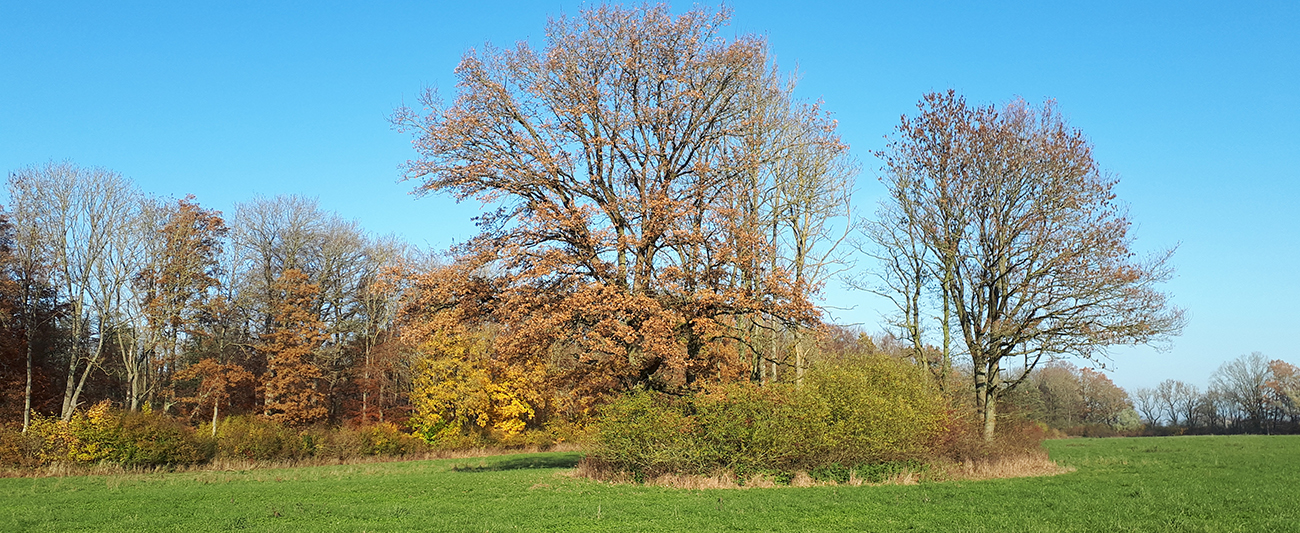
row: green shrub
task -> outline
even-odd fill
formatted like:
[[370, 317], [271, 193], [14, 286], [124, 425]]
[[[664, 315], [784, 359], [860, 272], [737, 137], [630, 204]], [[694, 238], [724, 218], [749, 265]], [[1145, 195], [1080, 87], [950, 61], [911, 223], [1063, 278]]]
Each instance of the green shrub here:
[[244, 415], [227, 417], [218, 424], [217, 435], [217, 455], [223, 457], [257, 460], [276, 460], [297, 459], [311, 456], [315, 451], [317, 438], [299, 432], [264, 417]]
[[833, 464], [818, 466], [809, 471], [809, 476], [816, 480], [840, 483], [846, 483], [850, 480], [852, 469], [848, 467], [840, 465], [839, 463], [831, 463]]
[[428, 447], [422, 440], [412, 435], [402, 432], [397, 425], [390, 423], [380, 423], [362, 428], [357, 431], [358, 440], [357, 447], [358, 452], [363, 455], [382, 456], [402, 456], [427, 451]]
[[921, 372], [909, 364], [882, 357], [870, 357], [847, 364], [811, 369], [800, 386], [785, 384], [758, 385], [746, 382], [720, 385], [696, 395], [680, 397], [645, 391], [630, 394], [604, 407], [595, 423], [591, 459], [612, 468], [640, 475], [655, 475], [668, 472], [706, 474], [723, 468], [742, 475], [761, 473], [780, 477], [801, 469], [829, 479], [848, 481], [850, 465], [867, 465], [924, 458], [933, 455], [947, 424], [947, 403]]
[[881, 483], [908, 472], [920, 473], [928, 470], [928, 465], [921, 461], [914, 459], [903, 461], [892, 461], [880, 463], [858, 465], [853, 471], [859, 479], [874, 483]]
[[616, 469], [629, 471], [637, 474], [679, 471], [698, 472], [701, 466], [696, 441], [696, 426], [694, 417], [684, 412], [691, 410], [688, 399], [678, 399], [655, 392], [641, 391], [624, 397], [605, 407], [596, 423], [596, 441], [593, 456]]
[[205, 463], [216, 454], [216, 443], [213, 439], [200, 436], [191, 428], [180, 421], [162, 414], [148, 413], [119, 413], [118, 420], [117, 442], [107, 460], [130, 467]]

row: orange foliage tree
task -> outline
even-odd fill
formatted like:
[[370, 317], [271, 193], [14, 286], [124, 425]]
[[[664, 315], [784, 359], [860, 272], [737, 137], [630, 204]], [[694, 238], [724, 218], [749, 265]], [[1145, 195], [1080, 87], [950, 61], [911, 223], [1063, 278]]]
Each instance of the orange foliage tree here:
[[186, 337], [194, 334], [202, 315], [211, 311], [212, 290], [220, 285], [218, 277], [224, 238], [229, 231], [219, 211], [201, 208], [191, 195], [162, 209], [161, 235], [147, 265], [134, 279], [135, 288], [143, 293], [143, 309], [154, 340], [154, 361], [142, 361], [148, 368], [127, 368], [129, 385], [127, 402], [133, 411], [145, 397], [169, 385], [181, 357]]
[[223, 364], [208, 357], [176, 373], [174, 377], [180, 381], [195, 380], [199, 381], [192, 396], [178, 398], [181, 402], [194, 404], [195, 408], [190, 417], [206, 404], [211, 405], [212, 411], [212, 435], [216, 436], [216, 430], [221, 406], [230, 402], [233, 393], [236, 388], [253, 384], [255, 377], [241, 366], [234, 364]]
[[[640, 386], [663, 389], [696, 387], [700, 381], [738, 379], [751, 374], [751, 363], [740, 356], [741, 327], [757, 322], [770, 329], [816, 324], [817, 314], [808, 301], [809, 283], [796, 282], [788, 267], [770, 259], [777, 245], [767, 226], [747, 223], [745, 206], [758, 176], [782, 160], [768, 139], [777, 127], [762, 110], [773, 101], [790, 106], [789, 85], [776, 75], [763, 39], [748, 34], [728, 41], [719, 34], [727, 15], [696, 10], [674, 17], [665, 6], [633, 8], [602, 6], [549, 22], [545, 50], [537, 51], [522, 43], [513, 49], [488, 48], [467, 53], [456, 70], [459, 91], [454, 103], [445, 106], [433, 89], [423, 95], [424, 111], [400, 107], [392, 118], [397, 128], [413, 133], [419, 157], [407, 163], [406, 177], [419, 182], [419, 191], [479, 200], [495, 207], [478, 219], [483, 233], [458, 249], [457, 263], [416, 280], [420, 314], [455, 311], [460, 319], [500, 329], [491, 349], [495, 358], [545, 363], [556, 381], [582, 399]], [[816, 124], [837, 147], [832, 120]]]
[[325, 325], [314, 312], [319, 287], [309, 282], [307, 276], [297, 269], [288, 269], [283, 272], [272, 286], [276, 296], [272, 308], [272, 329], [263, 334], [258, 349], [267, 355], [268, 369], [263, 382], [265, 414], [278, 422], [293, 425], [301, 425], [323, 421], [328, 416], [325, 394], [319, 390], [318, 381], [323, 375], [313, 360], [314, 354], [326, 340]]

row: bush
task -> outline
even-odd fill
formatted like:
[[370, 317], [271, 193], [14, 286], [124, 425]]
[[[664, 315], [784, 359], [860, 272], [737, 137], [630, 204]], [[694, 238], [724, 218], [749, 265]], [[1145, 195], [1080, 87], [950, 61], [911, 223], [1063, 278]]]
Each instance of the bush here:
[[427, 451], [428, 447], [422, 440], [414, 436], [403, 432], [394, 423], [381, 423], [358, 429], [358, 450], [361, 455], [382, 456], [402, 456]]
[[251, 460], [296, 460], [311, 457], [331, 457], [345, 459], [361, 456], [401, 456], [427, 451], [427, 447], [419, 438], [403, 432], [396, 425], [389, 423], [354, 429], [318, 427], [294, 429], [260, 416], [231, 416], [219, 422], [215, 438], [210, 424], [204, 424], [196, 431], [180, 420], [161, 413], [143, 412], [134, 413], [115, 410], [107, 400], [84, 411], [77, 411], [68, 422], [50, 417], [35, 416], [27, 433], [0, 426], [0, 465], [30, 467], [53, 463], [94, 464], [111, 463], [129, 467], [148, 467], [204, 463], [218, 456]]
[[25, 434], [21, 430], [7, 427], [0, 427], [0, 465], [24, 467], [33, 467], [39, 465], [38, 457], [40, 441], [31, 434]]
[[276, 460], [297, 459], [312, 456], [315, 451], [317, 438], [302, 435], [297, 431], [264, 417], [243, 415], [227, 417], [219, 423], [216, 436], [217, 448], [217, 456], [255, 460]]
[[740, 474], [765, 473], [781, 478], [796, 470], [806, 470], [831, 479], [848, 478], [849, 466], [921, 459], [933, 454], [947, 423], [947, 403], [923, 374], [909, 364], [882, 357], [870, 357], [848, 364], [815, 368], [806, 373], [803, 385], [777, 384], [762, 386], [746, 382], [717, 386], [694, 396], [677, 397], [646, 391], [630, 394], [604, 407], [594, 425], [593, 462], [641, 476], [669, 473], [708, 474], [720, 469]]
[[162, 414], [146, 413], [121, 413], [118, 418], [119, 426], [117, 443], [113, 452], [109, 457], [110, 461], [129, 467], [189, 464], [195, 464], [209, 461], [216, 454], [216, 443], [213, 439], [200, 436], [190, 427], [175, 419]]
[[188, 426], [163, 414], [145, 413], [124, 413], [113, 409], [106, 400], [83, 412], [78, 410], [67, 422], [54, 418], [34, 417], [26, 437], [33, 443], [26, 452], [29, 463], [46, 464], [56, 462], [90, 464], [103, 462], [132, 467], [160, 466], [198, 463], [208, 461], [216, 451], [212, 440], [201, 438]]

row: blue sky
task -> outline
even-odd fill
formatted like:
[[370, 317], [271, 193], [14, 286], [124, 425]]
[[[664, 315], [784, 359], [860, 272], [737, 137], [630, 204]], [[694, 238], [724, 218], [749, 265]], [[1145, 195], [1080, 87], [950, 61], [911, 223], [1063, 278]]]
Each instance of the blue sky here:
[[[1252, 350], [1300, 364], [1293, 340], [1300, 290], [1295, 274], [1300, 258], [1300, 227], [1294, 207], [1300, 192], [1300, 2], [1176, 2], [874, 3], [862, 2], [735, 2], [731, 32], [766, 34], [781, 66], [800, 70], [800, 95], [825, 101], [863, 165], [855, 202], [872, 207], [882, 192], [871, 153], [924, 92], [953, 88], [979, 103], [1055, 98], [1068, 120], [1092, 138], [1100, 165], [1122, 179], [1118, 194], [1130, 205], [1141, 250], [1177, 247], [1178, 276], [1166, 287], [1192, 319], [1172, 350], [1116, 349], [1108, 365], [1117, 384], [1131, 388], [1173, 377], [1202, 386], [1220, 363]], [[394, 233], [417, 245], [440, 248], [469, 236], [477, 206], [434, 197], [415, 199], [399, 178], [398, 165], [413, 155], [408, 138], [391, 130], [385, 117], [429, 84], [453, 92], [452, 70], [466, 49], [488, 42], [540, 41], [547, 16], [578, 12], [579, 2], [367, 2], [363, 4], [243, 2], [208, 7], [195, 2], [101, 3], [0, 1], [0, 171], [56, 159], [116, 169], [153, 194], [177, 196], [194, 193], [201, 204], [228, 212], [254, 195], [304, 194], [377, 233]], [[882, 303], [832, 287], [827, 296], [839, 321], [878, 329]]]

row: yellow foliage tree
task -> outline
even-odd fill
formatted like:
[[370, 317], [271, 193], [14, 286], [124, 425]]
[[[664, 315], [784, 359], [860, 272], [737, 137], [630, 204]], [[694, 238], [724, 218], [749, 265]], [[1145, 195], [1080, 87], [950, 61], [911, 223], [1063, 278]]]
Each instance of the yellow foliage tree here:
[[489, 437], [498, 442], [506, 442], [522, 433], [537, 416], [537, 409], [545, 402], [538, 388], [545, 373], [544, 367], [506, 364], [491, 357], [491, 334], [486, 331], [442, 331], [431, 332], [417, 347], [421, 355], [415, 366], [411, 403], [415, 410], [410, 423], [432, 444], [458, 446], [478, 444]]

